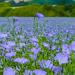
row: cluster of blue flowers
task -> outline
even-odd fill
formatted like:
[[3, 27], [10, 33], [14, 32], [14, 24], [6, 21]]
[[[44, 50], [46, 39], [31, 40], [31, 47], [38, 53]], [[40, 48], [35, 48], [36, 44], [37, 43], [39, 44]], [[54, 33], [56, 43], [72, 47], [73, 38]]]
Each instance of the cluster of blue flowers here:
[[[38, 32], [37, 31], [35, 35], [34, 33], [36, 32], [29, 30], [31, 29], [26, 28], [26, 30], [23, 29], [25, 28], [24, 24], [18, 25], [22, 20], [19, 20], [19, 18], [13, 17], [18, 20], [15, 20], [10, 26], [10, 28], [9, 28], [5, 26], [3, 30], [2, 31], [0, 29], [0, 72], [2, 72], [2, 75], [59, 75], [70, 75], [72, 73], [73, 73], [72, 75], [74, 75], [75, 74], [74, 70], [75, 69], [71, 70], [75, 63], [75, 57], [74, 59], [75, 49], [75, 37], [74, 32], [71, 32], [70, 29], [66, 29], [65, 31], [65, 27], [62, 25], [63, 26], [59, 27], [63, 29], [59, 29], [61, 31], [58, 31], [58, 26], [60, 25], [54, 26], [52, 31], [51, 27], [52, 29], [52, 26], [48, 27], [51, 29], [49, 30], [47, 30], [39, 34]], [[44, 19], [44, 15], [40, 14], [42, 13], [37, 13], [36, 16], [38, 19], [43, 17]], [[7, 30], [4, 31], [4, 29], [5, 29]], [[38, 33], [38, 35], [36, 34]]]

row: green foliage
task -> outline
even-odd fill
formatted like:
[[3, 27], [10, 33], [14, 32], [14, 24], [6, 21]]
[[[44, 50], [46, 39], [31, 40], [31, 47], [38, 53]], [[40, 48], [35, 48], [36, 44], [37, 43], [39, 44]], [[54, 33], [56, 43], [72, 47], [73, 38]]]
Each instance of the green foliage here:
[[[55, 6], [48, 4], [41, 5], [37, 4], [28, 5], [24, 6], [17, 7], [13, 8], [15, 7], [9, 7], [12, 5], [8, 4], [3, 4], [3, 6], [1, 2], [0, 7], [0, 16], [21, 16], [25, 17], [23, 16], [28, 17], [35, 16], [36, 13], [39, 12], [45, 15], [46, 16], [63, 16], [63, 17], [67, 16], [67, 17], [71, 16], [75, 16], [75, 5], [57, 5]], [[19, 11], [20, 11], [20, 12], [19, 13]]]
[[0, 75], [3, 75], [3, 71], [0, 67]]
[[47, 75], [54, 75], [54, 74], [50, 69], [46, 68], [45, 70], [47, 73]]
[[10, 7], [12, 5], [10, 3], [0, 2], [0, 7]]

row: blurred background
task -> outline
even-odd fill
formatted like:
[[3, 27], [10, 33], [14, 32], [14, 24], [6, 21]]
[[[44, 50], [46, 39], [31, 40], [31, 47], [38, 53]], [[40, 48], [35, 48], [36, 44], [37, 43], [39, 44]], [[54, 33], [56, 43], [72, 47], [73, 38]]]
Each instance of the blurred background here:
[[36, 13], [39, 12], [43, 14], [47, 17], [51, 17], [49, 16], [53, 17], [57, 16], [56, 17], [58, 16], [63, 17], [61, 16], [65, 17], [63, 16], [70, 17], [74, 17], [75, 15], [75, 0], [0, 0], [0, 16], [20, 16], [31, 17], [35, 16]]
[[9, 2], [11, 5], [16, 6], [23, 5], [21, 6], [25, 5], [37, 3], [40, 4], [75, 4], [75, 0], [0, 0], [0, 2]]

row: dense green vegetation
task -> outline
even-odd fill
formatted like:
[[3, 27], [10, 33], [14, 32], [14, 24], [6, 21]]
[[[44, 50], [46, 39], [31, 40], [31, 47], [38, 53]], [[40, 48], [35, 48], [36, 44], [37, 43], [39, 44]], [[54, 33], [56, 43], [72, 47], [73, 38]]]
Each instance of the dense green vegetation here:
[[0, 5], [0, 16], [20, 16], [31, 17], [29, 16], [33, 17], [37, 12], [39, 12], [45, 15], [46, 16], [64, 16], [62, 17], [67, 16], [69, 17], [70, 16], [74, 17], [73, 16], [75, 17], [75, 5], [57, 5], [55, 6], [47, 4], [42, 5], [38, 4], [35, 4], [23, 6], [18, 7], [14, 8], [16, 7], [11, 7], [11, 5], [9, 4], [7, 4], [1, 7]]
[[7, 3], [3, 2], [0, 2], [0, 7], [10, 7], [12, 5], [10, 3], [6, 2]]

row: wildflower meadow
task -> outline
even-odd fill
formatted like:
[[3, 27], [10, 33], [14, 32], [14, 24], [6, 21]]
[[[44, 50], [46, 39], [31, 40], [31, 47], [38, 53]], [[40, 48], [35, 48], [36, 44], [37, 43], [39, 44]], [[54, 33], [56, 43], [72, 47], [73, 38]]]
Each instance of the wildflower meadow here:
[[75, 18], [68, 17], [70, 18], [64, 17], [61, 18], [57, 17], [44, 17], [44, 15], [40, 13], [37, 13], [35, 17], [26, 17], [28, 18], [22, 17], [1, 17], [0, 22], [0, 75], [75, 75]]

